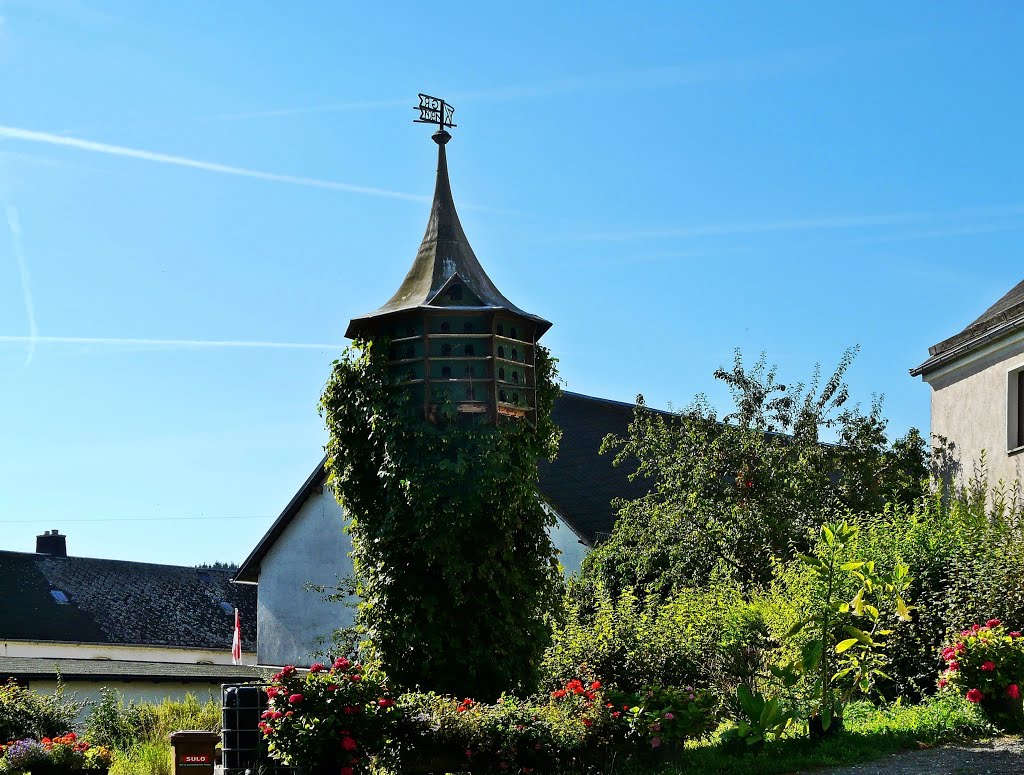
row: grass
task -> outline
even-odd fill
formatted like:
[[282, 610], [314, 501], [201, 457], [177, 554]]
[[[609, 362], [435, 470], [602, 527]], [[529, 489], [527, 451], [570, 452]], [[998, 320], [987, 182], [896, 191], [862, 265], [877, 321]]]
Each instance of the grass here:
[[180, 730], [199, 730], [220, 731], [221, 721], [221, 710], [218, 703], [211, 698], [203, 704], [191, 693], [180, 701], [165, 700], [159, 704], [142, 706], [138, 743], [125, 750], [115, 750], [114, 760], [109, 775], [171, 775], [173, 768], [173, 755], [169, 740], [171, 733]]
[[[905, 706], [897, 703], [880, 709], [866, 702], [853, 703], [847, 709], [844, 731], [826, 740], [813, 742], [803, 737], [788, 738], [769, 744], [759, 753], [737, 753], [723, 749], [716, 739], [703, 742], [688, 750], [678, 763], [662, 768], [660, 775], [779, 775], [807, 768], [856, 764], [880, 758], [900, 751], [928, 747], [955, 740], [993, 736], [999, 732], [982, 715], [978, 708], [955, 696], [928, 699], [922, 704]], [[639, 770], [624, 769], [623, 773], [641, 774]]]

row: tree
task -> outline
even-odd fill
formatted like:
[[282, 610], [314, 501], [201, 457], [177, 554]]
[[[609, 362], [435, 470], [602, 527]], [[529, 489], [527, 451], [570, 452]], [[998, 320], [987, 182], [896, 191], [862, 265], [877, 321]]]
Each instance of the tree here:
[[493, 700], [504, 691], [531, 691], [548, 631], [544, 615], [557, 602], [561, 581], [556, 555], [546, 531], [553, 519], [543, 507], [537, 492], [537, 460], [554, 456], [560, 434], [549, 416], [557, 393], [554, 362], [543, 347], [537, 346], [537, 421], [503, 421], [493, 425], [463, 425], [443, 406], [436, 424], [424, 420], [421, 406], [411, 407], [407, 393], [389, 377], [385, 345], [359, 341], [336, 362], [320, 403], [330, 435], [326, 450], [330, 484], [349, 518], [359, 605], [357, 619], [368, 658], [379, 663], [395, 684]]
[[[834, 373], [822, 384], [818, 368], [809, 383], [780, 384], [775, 367], [767, 368], [765, 355], [747, 369], [738, 350], [731, 369], [720, 368], [713, 375], [728, 384], [734, 403], [733, 411], [720, 417], [702, 395], [680, 413], [652, 412], [639, 395], [634, 418], [625, 437], [607, 436], [601, 451], [615, 453], [615, 464], [634, 460], [638, 467], [634, 476], [651, 481], [650, 493], [638, 500], [619, 503], [620, 511], [613, 535], [586, 559], [581, 589], [597, 579], [615, 593], [625, 588], [668, 594], [674, 588], [706, 584], [714, 569], [722, 565], [746, 589], [769, 581], [775, 560], [789, 556], [793, 542], [799, 543], [834, 512], [875, 512], [891, 501], [910, 504], [922, 493], [927, 474], [925, 443], [916, 429], [889, 445], [880, 401], [875, 400], [866, 414], [848, 405], [849, 393], [843, 377], [858, 350], [846, 350]], [[835, 442], [825, 442], [824, 435], [833, 434]]]

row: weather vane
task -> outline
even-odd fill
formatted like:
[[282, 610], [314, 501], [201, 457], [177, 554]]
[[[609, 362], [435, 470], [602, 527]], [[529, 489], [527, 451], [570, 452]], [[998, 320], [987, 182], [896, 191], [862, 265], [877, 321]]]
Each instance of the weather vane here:
[[412, 108], [420, 111], [420, 118], [413, 120], [418, 123], [438, 124], [438, 132], [444, 132], [446, 127], [453, 127], [458, 126], [452, 122], [454, 107], [447, 103], [442, 99], [421, 93], [418, 96], [420, 101], [418, 106]]

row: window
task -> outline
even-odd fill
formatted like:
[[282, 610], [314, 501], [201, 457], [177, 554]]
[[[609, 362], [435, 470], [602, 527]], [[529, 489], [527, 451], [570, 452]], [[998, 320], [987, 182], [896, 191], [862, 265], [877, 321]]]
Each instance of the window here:
[[441, 355], [445, 357], [450, 356], [452, 352], [452, 348], [451, 344], [446, 343], [442, 345], [441, 351]]
[[1008, 373], [1007, 396], [1007, 450], [1014, 450], [1024, 446], [1024, 366], [1019, 366]]
[[442, 378], [450, 378], [452, 374], [451, 367], [449, 366], [443, 366], [441, 370], [441, 374]]
[[517, 329], [514, 327], [510, 329], [510, 338], [517, 338]]
[[504, 335], [504, 327], [502, 323], [498, 323], [496, 329], [496, 333], [499, 335]]
[[465, 344], [465, 354], [467, 357], [471, 357], [475, 356], [475, 348], [473, 344]]
[[505, 372], [504, 368], [499, 368], [498, 379], [502, 381], [506, 380], [505, 379]]
[[443, 323], [442, 321], [440, 328], [441, 332], [445, 332], [446, 333], [450, 331], [450, 324], [448, 321], [444, 321]]
[[505, 355], [505, 351], [503, 346], [499, 346], [497, 349], [497, 357], [500, 358], [504, 359]]

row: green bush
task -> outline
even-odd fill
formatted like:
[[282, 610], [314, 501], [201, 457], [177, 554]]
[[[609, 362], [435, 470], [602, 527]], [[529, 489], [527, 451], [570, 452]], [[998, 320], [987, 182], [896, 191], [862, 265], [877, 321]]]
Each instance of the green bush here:
[[98, 744], [121, 750], [127, 750], [149, 735], [148, 731], [156, 725], [156, 711], [154, 705], [130, 703], [126, 705], [116, 690], [104, 687], [101, 691], [101, 700], [92, 707], [85, 721], [85, 730], [88, 738]]
[[916, 699], [934, 692], [942, 645], [951, 636], [973, 624], [998, 617], [1012, 629], [1024, 629], [1024, 529], [1018, 504], [1004, 500], [998, 489], [990, 493], [979, 476], [964, 489], [950, 494], [939, 490], [919, 502], [915, 508], [893, 506], [876, 515], [858, 518], [861, 527], [855, 551], [889, 570], [899, 561], [909, 566], [912, 579], [907, 601], [914, 605], [913, 626], [896, 631], [891, 639], [890, 685], [883, 687], [888, 695]]
[[582, 664], [610, 686], [623, 691], [637, 691], [650, 684], [677, 688], [689, 684], [713, 687], [725, 695], [760, 668], [768, 630], [757, 607], [745, 601], [738, 588], [724, 580], [707, 590], [681, 589], [665, 600], [654, 593], [643, 600], [627, 589], [614, 600], [601, 584], [585, 591], [569, 590], [563, 624], [555, 628], [551, 645], [545, 653], [542, 668], [544, 689], [554, 690], [577, 675]]
[[19, 685], [13, 679], [0, 687], [0, 742], [25, 738], [41, 739], [45, 737], [56, 737], [73, 730], [76, 718], [85, 703], [75, 701], [73, 696], [66, 695], [60, 683], [54, 694], [35, 692]]

